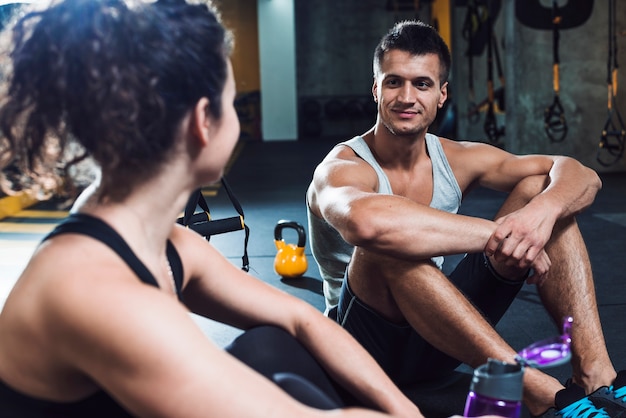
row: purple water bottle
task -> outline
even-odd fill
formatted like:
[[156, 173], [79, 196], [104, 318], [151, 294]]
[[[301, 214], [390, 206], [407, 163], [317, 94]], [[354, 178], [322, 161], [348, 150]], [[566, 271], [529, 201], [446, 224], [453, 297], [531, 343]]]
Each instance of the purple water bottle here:
[[496, 415], [509, 418], [520, 418], [523, 383], [523, 368], [521, 364], [512, 364], [493, 359], [489, 359], [487, 363], [475, 369], [469, 393], [467, 397], [464, 413], [464, 417], [476, 417], [486, 415]]

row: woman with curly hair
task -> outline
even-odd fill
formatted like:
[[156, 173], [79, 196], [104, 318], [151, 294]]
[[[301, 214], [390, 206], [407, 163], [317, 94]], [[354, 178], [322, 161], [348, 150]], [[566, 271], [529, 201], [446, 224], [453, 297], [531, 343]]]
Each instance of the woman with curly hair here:
[[[77, 157], [77, 143], [97, 163], [101, 177], [81, 198], [70, 216], [41, 242], [8, 298], [0, 315], [0, 415], [4, 417], [119, 417], [124, 416], [201, 417], [277, 417], [421, 415], [418, 409], [393, 385], [370, 356], [347, 333], [313, 307], [270, 286], [234, 266], [198, 234], [174, 223], [193, 190], [219, 180], [239, 136], [239, 124], [234, 107], [235, 87], [229, 57], [231, 39], [211, 4], [178, 0], [150, 2], [115, 0], [66, 0], [26, 14], [12, 26], [8, 71], [1, 78], [6, 84], [0, 109], [0, 163], [7, 173], [4, 180], [15, 189], [37, 186], [41, 192], [69, 189], [68, 168]], [[246, 330], [226, 351], [215, 346], [192, 320], [189, 311]]]

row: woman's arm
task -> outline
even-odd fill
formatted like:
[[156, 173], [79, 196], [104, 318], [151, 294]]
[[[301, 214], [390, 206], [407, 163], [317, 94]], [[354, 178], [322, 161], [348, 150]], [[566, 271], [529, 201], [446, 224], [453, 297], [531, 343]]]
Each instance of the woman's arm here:
[[225, 259], [202, 238], [189, 239], [180, 250], [190, 279], [185, 294], [185, 300], [193, 312], [245, 329], [261, 324], [278, 326], [293, 335], [318, 361], [330, 376], [365, 404], [399, 416], [421, 416], [418, 409], [391, 381], [373, 359], [351, 335], [312, 306], [249, 275]]
[[[100, 243], [81, 246], [81, 253], [43, 249], [39, 257], [64, 258], [65, 274], [49, 281], [49, 288], [42, 289], [46, 296], [35, 308], [45, 330], [55, 341], [46, 354], [55, 358], [54, 363], [62, 375], [90, 380], [110, 394], [134, 415], [149, 417], [263, 417], [380, 416], [374, 412], [354, 409], [330, 412], [315, 410], [296, 401], [272, 383], [211, 343], [193, 321], [184, 307], [172, 296], [139, 281], [115, 254], [103, 258]], [[90, 260], [90, 268], [85, 270], [85, 260]], [[45, 271], [32, 271], [34, 275]]]

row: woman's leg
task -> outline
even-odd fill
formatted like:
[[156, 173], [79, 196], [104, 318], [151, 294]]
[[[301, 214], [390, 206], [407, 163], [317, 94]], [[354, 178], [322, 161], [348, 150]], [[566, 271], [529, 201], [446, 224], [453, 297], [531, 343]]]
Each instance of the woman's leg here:
[[234, 340], [225, 350], [250, 367], [274, 382], [293, 397], [306, 405], [320, 409], [333, 409], [346, 406], [347, 396], [339, 394], [342, 390], [334, 383], [314, 358], [297, 340], [284, 330], [273, 326], [261, 326], [249, 330]]

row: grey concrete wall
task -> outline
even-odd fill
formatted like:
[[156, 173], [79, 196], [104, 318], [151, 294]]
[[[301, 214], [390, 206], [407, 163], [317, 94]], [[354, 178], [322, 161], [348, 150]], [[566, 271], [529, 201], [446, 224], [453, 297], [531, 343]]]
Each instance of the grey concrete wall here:
[[415, 18], [416, 14], [412, 11], [395, 13], [386, 9], [386, 0], [343, 0], [337, 1], [322, 0], [318, 1], [295, 1], [297, 50], [298, 88], [300, 95], [307, 96], [318, 95], [322, 96], [367, 94], [372, 85], [372, 68], [371, 61], [374, 49], [381, 37], [397, 20]]
[[[300, 115], [300, 124], [313, 123], [321, 126], [320, 136], [340, 138], [362, 133], [373, 125], [374, 119], [371, 112], [363, 111], [371, 102], [372, 72], [372, 60], [374, 49], [382, 36], [397, 20], [420, 18], [426, 20], [429, 13], [429, 5], [424, 1], [419, 11], [412, 10], [395, 12], [387, 9], [385, 0], [341, 0], [337, 1], [323, 0], [316, 1], [296, 0], [295, 5], [296, 27], [296, 43], [298, 94], [301, 102], [311, 99], [322, 105], [319, 117]], [[346, 107], [344, 116], [332, 118], [325, 114], [323, 107], [333, 98]], [[348, 116], [350, 112], [358, 113], [354, 116]]]
[[[608, 2], [604, 0], [595, 0], [591, 17], [581, 26], [564, 30], [560, 34], [560, 98], [569, 132], [562, 142], [556, 143], [551, 141], [544, 130], [544, 109], [553, 103], [552, 42], [552, 31], [533, 29], [523, 25], [516, 19], [513, 0], [504, 0], [502, 9], [496, 20], [496, 34], [502, 45], [506, 87], [506, 112], [498, 116], [498, 121], [507, 129], [503, 140], [504, 148], [519, 154], [543, 153], [568, 155], [601, 172], [626, 170], [626, 162], [623, 157], [618, 163], [607, 168], [597, 163], [596, 159], [601, 132], [608, 115], [607, 108]], [[471, 124], [467, 118], [468, 94], [468, 72], [467, 59], [464, 55], [468, 44], [457, 29], [454, 33], [454, 85], [459, 112], [458, 138], [479, 141], [486, 140], [483, 128], [484, 114], [477, 124]], [[626, 58], [626, 18], [625, 3], [617, 1], [618, 56], [623, 63]], [[486, 98], [486, 56], [474, 58], [477, 98]], [[626, 90], [624, 86], [624, 70], [621, 70], [621, 88], [617, 96], [619, 109], [626, 115]], [[453, 16], [456, 22], [455, 27], [459, 28], [465, 15], [465, 8], [455, 6]]]

